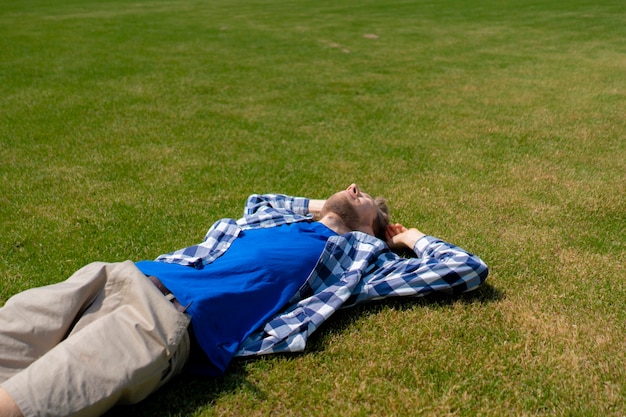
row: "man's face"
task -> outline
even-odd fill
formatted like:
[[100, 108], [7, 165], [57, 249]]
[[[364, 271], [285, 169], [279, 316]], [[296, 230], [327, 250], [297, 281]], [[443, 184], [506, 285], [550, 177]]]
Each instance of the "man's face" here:
[[373, 223], [379, 213], [373, 198], [366, 193], [361, 192], [356, 184], [351, 184], [347, 189], [333, 194], [326, 202], [322, 214], [325, 212], [332, 212], [338, 215], [343, 221], [347, 228], [351, 230], [360, 231], [367, 233], [374, 236]]

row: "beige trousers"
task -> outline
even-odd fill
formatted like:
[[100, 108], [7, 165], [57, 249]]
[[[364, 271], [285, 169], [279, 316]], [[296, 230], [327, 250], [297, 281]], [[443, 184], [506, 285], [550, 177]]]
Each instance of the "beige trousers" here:
[[28, 290], [12, 297], [0, 310], [0, 387], [8, 393], [26, 416], [98, 416], [117, 404], [129, 404], [139, 402], [182, 370], [189, 356], [188, 316], [177, 311], [131, 261], [116, 264], [98, 263], [90, 264], [78, 271], [67, 280], [57, 284]]

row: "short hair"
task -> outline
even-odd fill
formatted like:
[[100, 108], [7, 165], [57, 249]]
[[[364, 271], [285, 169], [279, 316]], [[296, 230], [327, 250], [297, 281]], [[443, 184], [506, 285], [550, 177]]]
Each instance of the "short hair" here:
[[377, 208], [377, 215], [374, 221], [372, 226], [375, 236], [381, 240], [386, 241], [386, 230], [389, 223], [389, 208], [386, 199], [381, 197], [377, 197], [373, 200]]

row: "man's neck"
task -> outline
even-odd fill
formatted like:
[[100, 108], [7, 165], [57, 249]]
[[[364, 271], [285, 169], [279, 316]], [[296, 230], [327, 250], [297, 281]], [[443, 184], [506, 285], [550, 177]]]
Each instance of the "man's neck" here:
[[341, 218], [334, 213], [330, 212], [325, 214], [319, 221], [321, 223], [338, 234], [340, 235], [346, 233], [350, 232], [351, 230], [347, 228]]

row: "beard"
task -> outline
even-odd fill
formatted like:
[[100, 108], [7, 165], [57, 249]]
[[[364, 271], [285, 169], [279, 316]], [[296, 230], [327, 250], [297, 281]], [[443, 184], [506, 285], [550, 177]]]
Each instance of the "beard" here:
[[322, 217], [329, 212], [335, 213], [342, 221], [346, 227], [352, 231], [358, 231], [361, 227], [361, 222], [355, 207], [348, 201], [348, 197], [340, 193], [338, 193], [331, 196], [326, 202], [322, 211], [321, 216]]

